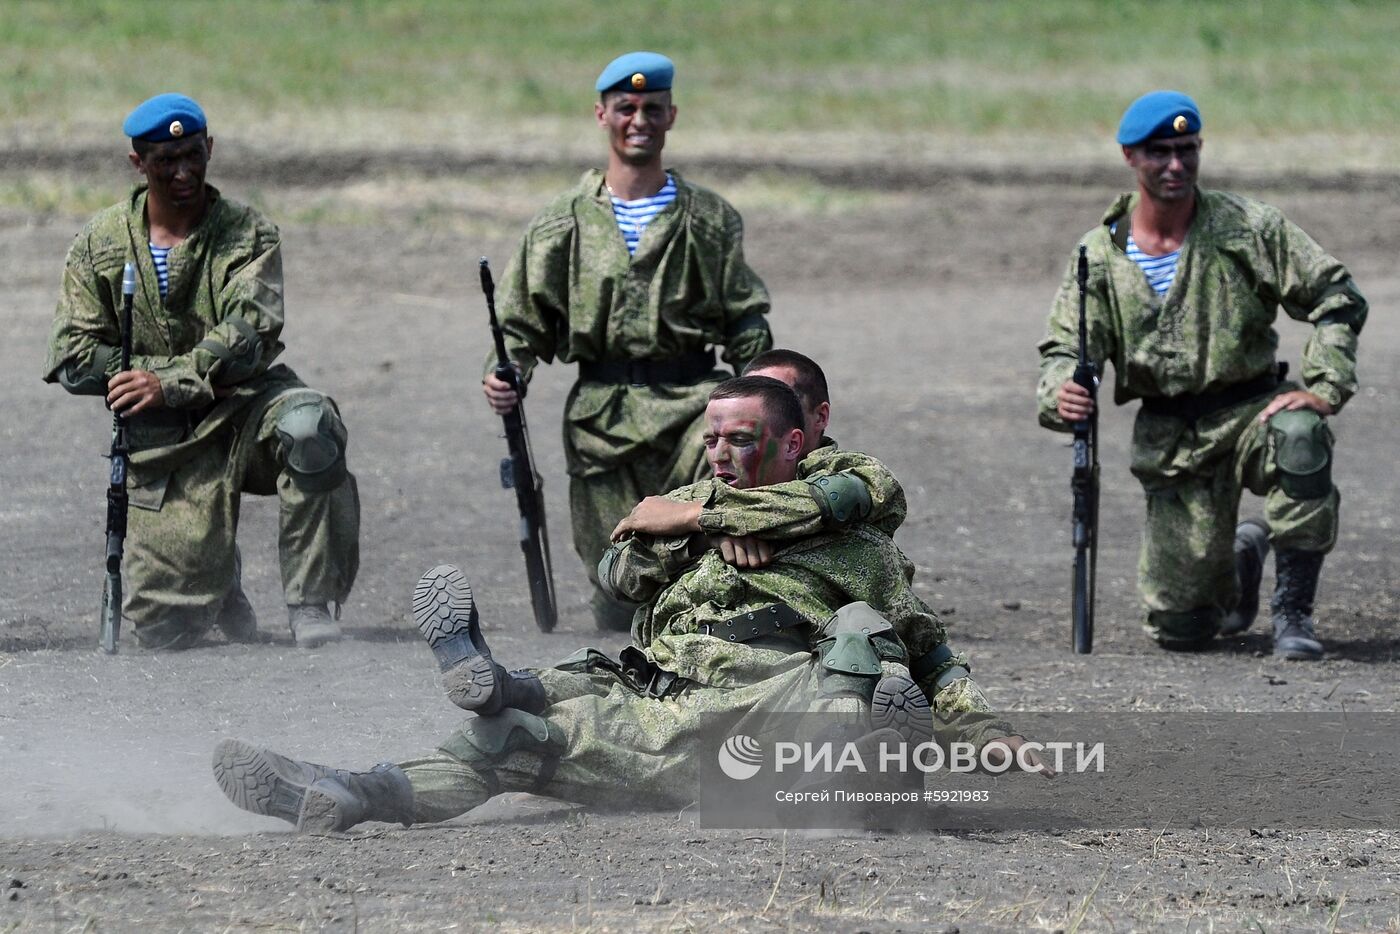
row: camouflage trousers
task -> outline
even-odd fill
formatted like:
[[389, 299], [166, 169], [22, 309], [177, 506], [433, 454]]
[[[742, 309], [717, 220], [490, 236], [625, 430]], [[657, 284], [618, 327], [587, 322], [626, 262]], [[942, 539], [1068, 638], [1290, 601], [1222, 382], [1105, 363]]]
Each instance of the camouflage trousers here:
[[[126, 597], [123, 615], [131, 620], [141, 642], [155, 648], [183, 641], [211, 627], [235, 580], [235, 542], [242, 494], [275, 495], [279, 498], [279, 555], [283, 590], [287, 604], [344, 602], [358, 571], [359, 503], [355, 478], [347, 471], [337, 486], [327, 490], [305, 489], [287, 468], [275, 424], [289, 405], [326, 398], [292, 377], [273, 380], [233, 418], [221, 419], [217, 429], [187, 445], [187, 456], [173, 469], [130, 489], [129, 529], [124, 566]], [[345, 429], [335, 412], [331, 427], [344, 445]]]
[[1152, 437], [1152, 420], [1140, 416], [1135, 432], [1134, 469], [1146, 491], [1146, 519], [1139, 562], [1139, 588], [1148, 613], [1148, 628], [1157, 638], [1186, 640], [1214, 634], [1225, 615], [1236, 607], [1240, 597], [1233, 556], [1233, 542], [1242, 492], [1246, 490], [1263, 497], [1264, 518], [1270, 525], [1273, 548], [1326, 552], [1334, 546], [1338, 530], [1339, 495], [1334, 486], [1326, 495], [1309, 499], [1292, 498], [1281, 488], [1275, 435], [1258, 419], [1264, 400], [1228, 411], [1214, 423], [1204, 419], [1184, 437], [1178, 429], [1170, 458], [1174, 476], [1161, 476], [1146, 465], [1154, 460], [1161, 464], [1160, 449], [1138, 446]]
[[611, 544], [610, 535], [614, 528], [645, 497], [665, 493], [694, 481], [705, 461], [700, 437], [704, 422], [697, 418], [672, 451], [647, 451], [641, 458], [619, 465], [609, 472], [570, 477], [570, 503], [573, 544], [593, 586], [590, 604], [598, 628], [622, 632], [629, 628], [635, 605], [612, 599], [600, 590], [597, 572], [598, 563]]
[[[413, 787], [417, 821], [430, 822], [451, 819], [503, 791], [527, 791], [605, 807], [680, 807], [694, 800], [707, 763], [713, 763], [723, 740], [740, 733], [757, 738], [772, 734], [771, 717], [776, 714], [814, 713], [813, 725], [848, 724], [860, 733], [869, 729], [869, 701], [848, 690], [835, 691], [812, 652], [787, 653], [695, 635], [681, 638], [694, 652], [714, 654], [724, 673], [719, 684], [686, 683], [680, 690], [656, 698], [598, 652], [587, 650], [555, 669], [540, 672], [555, 703], [539, 717], [521, 715], [509, 737], [496, 736], [494, 749], [483, 754], [483, 735], [490, 732], [497, 717], [471, 718], [432, 754], [400, 763]], [[884, 675], [908, 675], [907, 668], [890, 660], [882, 663]]]

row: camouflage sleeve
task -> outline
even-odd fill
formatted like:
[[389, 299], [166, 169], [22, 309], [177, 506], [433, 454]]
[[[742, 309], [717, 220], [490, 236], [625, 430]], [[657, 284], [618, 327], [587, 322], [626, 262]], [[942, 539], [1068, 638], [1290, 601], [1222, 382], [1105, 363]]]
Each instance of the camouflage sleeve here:
[[[1057, 431], [1070, 431], [1071, 427], [1057, 413], [1057, 394], [1060, 386], [1071, 377], [1078, 362], [1079, 291], [1077, 274], [1078, 252], [1077, 247], [1072, 255], [1065, 275], [1054, 299], [1047, 323], [1046, 333], [1038, 345], [1040, 357], [1040, 372], [1037, 390], [1038, 415], [1041, 426]], [[1109, 355], [1108, 341], [1104, 339], [1104, 330], [1095, 319], [1097, 310], [1106, 307], [1106, 258], [1096, 254], [1096, 245], [1089, 242], [1089, 274], [1086, 309], [1090, 324], [1089, 347], [1091, 357], [1098, 363], [1101, 377]]]
[[[508, 358], [519, 367], [524, 382], [528, 383], [539, 361], [552, 362], [557, 351], [558, 336], [567, 330], [569, 257], [560, 247], [561, 242], [567, 243], [568, 217], [534, 220], [497, 282], [497, 307]], [[493, 373], [499, 362], [493, 342], [486, 356], [483, 376]]]
[[[601, 588], [614, 599], [645, 603], [678, 578], [710, 548], [706, 534], [697, 533], [683, 536], [665, 538], [639, 534], [610, 546], [598, 565], [598, 576]], [[708, 501], [715, 489], [725, 485], [710, 478], [666, 493], [665, 498], [681, 502]]]
[[770, 298], [765, 285], [744, 259], [742, 243], [742, 221], [737, 212], [730, 208], [726, 220], [726, 254], [723, 261], [721, 285], [725, 309], [726, 339], [722, 359], [738, 373], [754, 357], [772, 348], [773, 342], [766, 315], [770, 309]]
[[1345, 266], [1324, 251], [1309, 235], [1278, 214], [1275, 223], [1264, 231], [1265, 245], [1275, 270], [1274, 281], [1263, 284], [1275, 292], [1269, 296], [1279, 303], [1290, 317], [1314, 324], [1314, 331], [1303, 350], [1301, 377], [1306, 388], [1339, 410], [1357, 390], [1356, 363], [1358, 337], [1367, 317], [1368, 305]]
[[[82, 395], [105, 395], [107, 381], [118, 370], [120, 337], [113, 297], [105, 282], [94, 269], [89, 238], [86, 231], [76, 238], [66, 257], [61, 289], [46, 360], [44, 378], [46, 382], [60, 382], [70, 392]], [[78, 378], [76, 374], [91, 374], [90, 378]]]
[[709, 549], [702, 534], [669, 538], [658, 538], [646, 535], [637, 535], [612, 545], [605, 553], [598, 566], [598, 577], [601, 589], [612, 599], [646, 604]]
[[280, 336], [284, 322], [283, 277], [280, 234], [272, 224], [260, 221], [240, 249], [247, 252], [226, 267], [224, 284], [216, 292], [215, 324], [189, 352], [173, 356], [151, 355], [133, 356], [132, 367], [150, 371], [159, 378], [166, 405], [173, 408], [200, 407], [216, 401], [216, 390], [240, 384], [263, 373], [281, 351]]
[[969, 674], [949, 681], [931, 697], [938, 737], [943, 744], [955, 741], [971, 742], [980, 750], [990, 740], [1013, 735], [1011, 724], [996, 715], [980, 688]]
[[[890, 535], [901, 525], [908, 511], [901, 484], [879, 460], [856, 452], [818, 449], [807, 458], [814, 463], [809, 470], [805, 463], [801, 479], [757, 488], [737, 489], [720, 484], [698, 518], [704, 531], [738, 537], [751, 535], [776, 540], [801, 538], [857, 522], [868, 522]], [[831, 497], [857, 499], [856, 508], [832, 507]], [[816, 482], [822, 478], [838, 480], [830, 490]]]

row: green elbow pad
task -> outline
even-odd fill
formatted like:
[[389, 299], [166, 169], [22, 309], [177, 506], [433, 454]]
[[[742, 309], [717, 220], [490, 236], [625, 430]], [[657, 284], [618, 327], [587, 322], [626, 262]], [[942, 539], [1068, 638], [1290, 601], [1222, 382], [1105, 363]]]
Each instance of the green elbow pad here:
[[108, 364], [117, 354], [116, 348], [99, 346], [94, 350], [91, 362], [86, 366], [80, 366], [71, 360], [66, 362], [58, 369], [57, 376], [60, 385], [71, 394], [80, 395], [106, 395], [108, 380], [106, 372]]
[[831, 475], [808, 480], [809, 490], [820, 509], [822, 524], [827, 527], [841, 527], [867, 519], [873, 511], [873, 503], [867, 484], [847, 470]]
[[57, 371], [58, 380], [65, 390], [74, 395], [105, 395], [108, 380], [104, 372], [91, 370], [80, 370], [70, 363], [66, 363]]
[[235, 317], [226, 320], [235, 332], [229, 345], [214, 338], [205, 338], [196, 345], [196, 349], [207, 351], [216, 357], [216, 362], [209, 374], [210, 385], [227, 386], [241, 382], [255, 375], [262, 356], [263, 348], [256, 330], [246, 319]]
[[1332, 490], [1331, 472], [1332, 436], [1322, 416], [1312, 410], [1301, 409], [1276, 413], [1269, 419], [1269, 431], [1273, 441], [1280, 486], [1285, 494], [1294, 499], [1317, 499], [1327, 496]]

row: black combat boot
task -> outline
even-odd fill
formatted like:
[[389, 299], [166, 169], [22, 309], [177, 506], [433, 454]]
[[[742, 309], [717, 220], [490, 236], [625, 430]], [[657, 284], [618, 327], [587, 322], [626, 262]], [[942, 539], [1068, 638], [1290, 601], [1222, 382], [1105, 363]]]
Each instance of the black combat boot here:
[[494, 661], [479, 626], [479, 618], [470, 586], [461, 571], [449, 565], [439, 565], [425, 573], [415, 588], [413, 599], [414, 620], [439, 662], [444, 688], [450, 700], [459, 707], [483, 715], [494, 714], [505, 708], [514, 708], [538, 715], [548, 706], [543, 686], [538, 677], [531, 672], [510, 672]]
[[1239, 523], [1236, 529], [1233, 548], [1236, 574], [1239, 585], [1240, 595], [1236, 608], [1226, 616], [1220, 627], [1219, 635], [1223, 637], [1233, 636], [1244, 632], [1250, 628], [1257, 616], [1264, 560], [1270, 549], [1269, 537], [1270, 528], [1262, 519], [1249, 519]]
[[350, 772], [292, 759], [238, 740], [225, 740], [216, 747], [212, 770], [221, 789], [236, 806], [256, 814], [275, 817], [293, 824], [300, 830], [316, 833], [342, 831], [364, 821], [398, 822], [408, 827], [414, 820], [413, 791], [405, 773], [397, 766], [384, 762], [368, 772]]
[[1276, 587], [1271, 603], [1272, 620], [1276, 655], [1292, 660], [1319, 660], [1324, 651], [1315, 636], [1315, 624], [1312, 615], [1317, 584], [1324, 555], [1320, 552], [1285, 549], [1276, 551]]

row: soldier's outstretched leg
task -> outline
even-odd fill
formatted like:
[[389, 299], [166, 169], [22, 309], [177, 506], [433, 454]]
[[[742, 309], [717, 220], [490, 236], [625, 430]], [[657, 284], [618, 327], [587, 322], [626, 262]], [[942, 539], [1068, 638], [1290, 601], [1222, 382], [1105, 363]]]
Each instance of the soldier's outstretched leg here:
[[440, 565], [431, 569], [420, 578], [413, 595], [413, 613], [415, 622], [437, 658], [441, 670], [444, 689], [451, 702], [464, 709], [488, 716], [510, 707], [538, 714], [549, 706], [543, 685], [535, 674], [525, 671], [510, 672], [494, 660], [480, 629], [478, 613], [469, 583], [461, 571], [450, 565]]
[[1322, 657], [1323, 649], [1315, 634], [1315, 623], [1312, 616], [1316, 590], [1324, 553], [1291, 549], [1279, 549], [1276, 553], [1276, 587], [1271, 603], [1272, 621], [1275, 645], [1275, 654], [1289, 660], [1317, 660]]
[[322, 833], [342, 831], [365, 821], [397, 822], [407, 826], [414, 822], [414, 793], [406, 773], [396, 765], [384, 762], [365, 773], [342, 770], [292, 759], [238, 740], [224, 740], [214, 749], [213, 771], [220, 788], [235, 805], [253, 813], [279, 818], [295, 825], [299, 831]]
[[1233, 550], [1240, 595], [1236, 608], [1225, 616], [1218, 635], [1225, 637], [1236, 635], [1249, 629], [1257, 616], [1259, 605], [1259, 594], [1264, 562], [1270, 549], [1269, 538], [1270, 530], [1268, 524], [1260, 519], [1246, 519], [1236, 527]]

